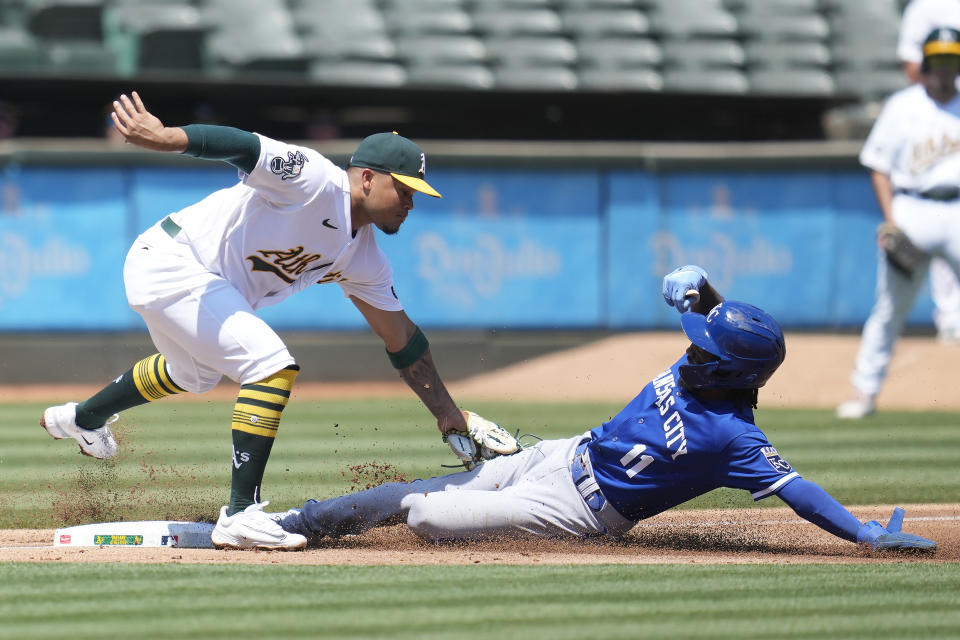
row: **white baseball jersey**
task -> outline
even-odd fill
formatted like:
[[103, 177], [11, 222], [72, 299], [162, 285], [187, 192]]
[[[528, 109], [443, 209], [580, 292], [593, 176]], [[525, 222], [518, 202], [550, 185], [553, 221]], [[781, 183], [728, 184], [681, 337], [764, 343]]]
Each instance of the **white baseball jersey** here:
[[902, 19], [897, 50], [898, 57], [904, 62], [921, 63], [923, 58], [922, 49], [923, 43], [927, 36], [937, 27], [945, 27], [960, 28], [960, 0], [912, 0], [904, 11]]
[[949, 103], [942, 105], [930, 98], [922, 85], [913, 85], [892, 95], [885, 104], [866, 141], [860, 155], [860, 161], [864, 166], [890, 176], [894, 189], [912, 189], [923, 191], [939, 186], [960, 184], [960, 95], [954, 97]]
[[386, 257], [376, 244], [373, 225], [363, 225], [352, 238], [350, 184], [346, 173], [314, 150], [277, 141], [258, 134], [261, 145], [258, 163], [249, 175], [240, 172], [240, 182], [232, 187], [214, 192], [199, 202], [169, 216], [180, 227], [201, 264], [209, 271], [228, 280], [255, 309], [275, 304], [312, 284], [337, 282], [347, 296], [353, 295], [379, 309], [397, 312], [403, 308], [392, 289], [392, 270]]

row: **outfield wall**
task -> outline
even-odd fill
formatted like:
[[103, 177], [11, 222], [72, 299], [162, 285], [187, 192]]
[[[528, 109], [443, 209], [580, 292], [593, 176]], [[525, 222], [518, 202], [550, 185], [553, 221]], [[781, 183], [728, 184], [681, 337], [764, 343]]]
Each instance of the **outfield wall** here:
[[[717, 288], [730, 297], [749, 299], [773, 313], [788, 328], [857, 328], [866, 317], [873, 299], [876, 253], [872, 232], [880, 219], [866, 173], [855, 162], [856, 147], [743, 145], [689, 146], [680, 154], [676, 146], [567, 146], [553, 154], [545, 147], [511, 146], [508, 153], [486, 150], [471, 156], [467, 148], [430, 155], [429, 179], [445, 196], [441, 201], [418, 195], [415, 210], [397, 236], [379, 238], [394, 267], [398, 293], [416, 322], [433, 329], [555, 330], [586, 329], [613, 331], [672, 327], [675, 319], [658, 297], [660, 277], [673, 266], [695, 262], [707, 268]], [[236, 181], [236, 172], [227, 166], [188, 159], [158, 162], [155, 154], [27, 151], [3, 155], [0, 235], [0, 331], [140, 331], [143, 325], [125, 304], [121, 275], [125, 253], [136, 234], [163, 216]], [[358, 330], [364, 322], [333, 283], [303, 293], [262, 313], [279, 330]], [[910, 318], [913, 326], [929, 326], [932, 306], [923, 293]], [[342, 148], [329, 154], [342, 161]]]

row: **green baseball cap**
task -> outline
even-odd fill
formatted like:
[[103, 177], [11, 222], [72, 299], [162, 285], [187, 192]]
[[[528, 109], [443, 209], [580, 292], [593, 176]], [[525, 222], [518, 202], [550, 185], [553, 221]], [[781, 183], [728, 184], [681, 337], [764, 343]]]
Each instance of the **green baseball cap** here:
[[367, 168], [390, 174], [393, 178], [415, 190], [437, 198], [443, 197], [424, 180], [425, 172], [425, 154], [414, 142], [394, 132], [385, 132], [371, 135], [362, 140], [350, 160], [348, 166]]

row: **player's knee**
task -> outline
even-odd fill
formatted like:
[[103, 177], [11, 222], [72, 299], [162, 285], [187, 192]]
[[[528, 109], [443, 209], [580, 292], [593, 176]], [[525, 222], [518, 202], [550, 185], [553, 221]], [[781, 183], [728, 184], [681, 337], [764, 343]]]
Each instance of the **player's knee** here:
[[420, 537], [430, 541], [435, 541], [444, 535], [435, 521], [431, 517], [431, 513], [425, 496], [421, 494], [413, 494], [404, 498], [402, 506], [409, 507], [407, 518], [407, 523], [411, 530]]

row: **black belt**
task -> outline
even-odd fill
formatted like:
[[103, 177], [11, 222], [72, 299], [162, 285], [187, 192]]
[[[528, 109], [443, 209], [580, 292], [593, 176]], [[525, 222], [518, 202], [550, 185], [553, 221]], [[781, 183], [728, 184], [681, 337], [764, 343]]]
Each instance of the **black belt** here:
[[160, 226], [171, 238], [175, 238], [179, 233], [181, 231], [181, 227], [176, 223], [168, 216], [161, 221]]
[[912, 189], [895, 189], [894, 193], [907, 195], [915, 198], [946, 202], [954, 201], [960, 199], [960, 187], [945, 186], [943, 187], [935, 187], [931, 189], [923, 191]]

